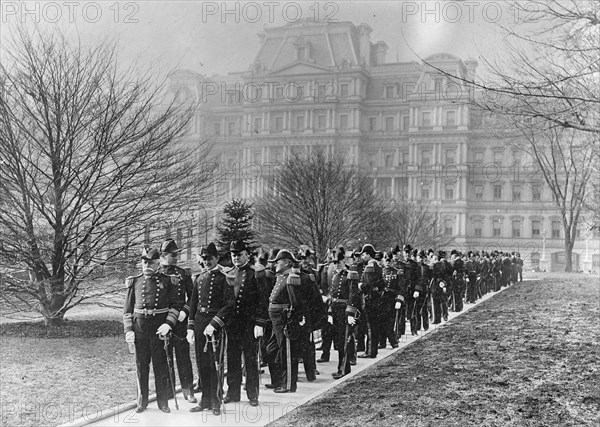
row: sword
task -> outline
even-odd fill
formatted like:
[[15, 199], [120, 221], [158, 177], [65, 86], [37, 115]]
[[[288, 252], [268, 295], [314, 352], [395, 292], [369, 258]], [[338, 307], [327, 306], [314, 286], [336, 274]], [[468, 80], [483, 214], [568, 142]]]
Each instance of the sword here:
[[138, 406], [142, 406], [142, 397], [140, 381], [139, 374], [137, 366], [137, 358], [135, 352], [135, 344], [133, 343], [128, 343], [128, 347], [129, 353], [134, 355], [134, 360], [136, 367], [136, 377], [137, 393], [137, 397], [136, 399]]
[[169, 339], [172, 332], [169, 332], [168, 334], [162, 337], [159, 334], [159, 338], [164, 341], [164, 347], [167, 360], [167, 368], [168, 368], [172, 391], [176, 409], [180, 409], [179, 408], [176, 395], [175, 386], [174, 370], [173, 369], [172, 361], [169, 350]]
[[262, 346], [262, 336], [259, 336], [258, 339], [257, 360], [258, 370], [259, 388], [258, 386], [257, 397], [258, 397], [260, 389], [260, 385], [262, 385], [262, 380], [261, 373], [262, 375], [261, 361], [262, 357], [261, 356], [262, 350], [261, 352]]
[[342, 371], [342, 375], [346, 375], [346, 367], [348, 356], [347, 352], [348, 353], [347, 349], [349, 340], [351, 339], [350, 332], [350, 325], [346, 322], [345, 332], [344, 339], [344, 354], [341, 367]]

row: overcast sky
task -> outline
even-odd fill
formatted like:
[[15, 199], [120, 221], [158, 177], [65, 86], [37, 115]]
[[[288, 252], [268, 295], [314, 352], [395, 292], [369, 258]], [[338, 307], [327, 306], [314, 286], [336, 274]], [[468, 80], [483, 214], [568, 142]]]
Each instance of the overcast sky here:
[[439, 52], [452, 53], [464, 59], [471, 57], [478, 59], [481, 53], [495, 50], [503, 42], [495, 22], [512, 23], [522, 18], [502, 8], [502, 3], [497, 1], [437, 2], [411, 1], [339, 1], [335, 2], [287, 1], [226, 2], [226, 8], [223, 2], [179, 1], [94, 1], [19, 2], [2, 0], [1, 35], [6, 36], [12, 23], [25, 21], [30, 24], [35, 21], [47, 26], [61, 25], [72, 38], [77, 36], [85, 41], [117, 38], [122, 58], [137, 59], [164, 69], [185, 68], [209, 75], [247, 70], [259, 50], [259, 39], [257, 35], [263, 28], [283, 25], [301, 18], [335, 21], [350, 21], [357, 25], [364, 22], [373, 28], [371, 42], [382, 40], [388, 44], [388, 62], [403, 61], [417, 59], [411, 48], [422, 57]]

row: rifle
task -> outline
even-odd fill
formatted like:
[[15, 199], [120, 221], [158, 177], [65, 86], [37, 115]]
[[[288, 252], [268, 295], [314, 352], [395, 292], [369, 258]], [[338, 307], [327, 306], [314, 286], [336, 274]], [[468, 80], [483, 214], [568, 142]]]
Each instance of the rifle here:
[[170, 337], [172, 334], [171, 330], [169, 333], [163, 336], [159, 335], [159, 339], [164, 340], [164, 346], [167, 362], [167, 367], [169, 372], [169, 376], [175, 404], [176, 407], [179, 411], [179, 408], [176, 395], [175, 384], [174, 372], [173, 365], [169, 349], [169, 343]]

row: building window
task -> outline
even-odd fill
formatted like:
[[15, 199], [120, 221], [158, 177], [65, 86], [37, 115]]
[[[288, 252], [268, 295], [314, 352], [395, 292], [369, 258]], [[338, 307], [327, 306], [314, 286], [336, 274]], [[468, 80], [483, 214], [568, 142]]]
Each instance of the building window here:
[[369, 153], [368, 156], [368, 163], [369, 167], [373, 168], [376, 167], [375, 154], [373, 153]]
[[275, 130], [277, 131], [281, 131], [283, 128], [283, 117], [281, 116], [279, 116], [275, 118]]
[[317, 118], [317, 123], [318, 129], [320, 129], [321, 130], [326, 128], [326, 118], [328, 118], [324, 115], [319, 115]]
[[374, 117], [370, 117], [372, 118], [369, 118], [369, 131], [375, 131], [376, 129], [376, 120], [378, 120]]
[[447, 236], [452, 236], [453, 234], [453, 224], [452, 220], [447, 219], [444, 223], [444, 235]]
[[535, 221], [532, 221], [532, 229], [531, 233], [532, 237], [539, 237], [541, 233], [540, 234], [541, 226], [541, 221], [537, 220], [533, 220]]
[[476, 185], [475, 188], [475, 199], [478, 200], [483, 200], [483, 185]]
[[557, 238], [557, 239], [561, 237], [561, 225], [560, 221], [552, 221], [552, 238]]
[[455, 126], [456, 124], [456, 112], [454, 111], [447, 111], [446, 114], [446, 125], [449, 126]]
[[425, 166], [429, 166], [431, 163], [431, 157], [432, 153], [431, 150], [427, 149], [428, 150], [422, 150], [421, 154], [422, 158], [422, 164]]
[[385, 167], [389, 167], [388, 168], [393, 166], [393, 154], [386, 154], [385, 157]]
[[275, 88], [275, 99], [278, 100], [282, 100], [283, 98], [283, 87], [279, 86]]
[[454, 185], [449, 185], [448, 183], [445, 188], [445, 199], [448, 200], [454, 200]]
[[300, 130], [305, 128], [304, 127], [305, 123], [305, 119], [303, 115], [301, 116], [297, 116], [296, 119], [296, 129]]
[[228, 135], [234, 135], [235, 133], [235, 122], [228, 122]]
[[407, 151], [403, 151], [405, 152], [401, 152], [401, 160], [402, 164], [408, 164], [409, 162], [409, 152]]
[[340, 129], [348, 129], [348, 115], [344, 114], [340, 115]]
[[499, 166], [501, 166], [503, 162], [502, 163], [503, 157], [503, 152], [501, 151], [494, 151], [493, 158], [493, 162], [495, 163]]
[[533, 184], [532, 187], [532, 201], [540, 201], [541, 199], [541, 185], [537, 184]]
[[408, 131], [410, 126], [410, 117], [408, 116], [404, 116], [403, 119], [403, 129], [404, 131]]
[[498, 220], [494, 220], [493, 223], [493, 237], [500, 237], [501, 235], [501, 222]]
[[262, 126], [262, 119], [258, 117], [254, 119], [254, 128], [255, 132], [259, 132], [261, 130]]
[[482, 221], [480, 220], [476, 220], [478, 221], [474, 221], [474, 236], [477, 237], [482, 237]]
[[474, 161], [479, 164], [483, 164], [483, 151], [475, 151], [474, 154]]
[[393, 132], [394, 128], [394, 118], [392, 117], [386, 117], [385, 120], [385, 131], [388, 132]]
[[502, 198], [502, 185], [498, 184], [493, 186], [493, 199], [496, 200], [501, 200]]
[[305, 59], [305, 56], [306, 48], [304, 47], [298, 47], [297, 50], [297, 60], [302, 61], [306, 60]]
[[446, 164], [456, 163], [455, 162], [455, 150], [446, 150], [445, 154], [446, 158]]
[[513, 238], [517, 238], [521, 237], [521, 225], [520, 221], [513, 221], [512, 224], [512, 236]]
[[521, 201], [521, 186], [519, 185], [513, 185], [512, 200], [515, 201]]
[[431, 112], [423, 112], [422, 115], [422, 126], [425, 127], [430, 127], [431, 125]]
[[428, 200], [429, 199], [430, 191], [428, 186], [422, 186], [421, 189], [421, 199], [426, 200]]
[[392, 99], [390, 98], [394, 98], [395, 94], [395, 87], [392, 85], [388, 85], [386, 86], [385, 87], [385, 98]]
[[219, 136], [221, 135], [221, 124], [217, 122], [218, 123], [214, 123], [214, 135]]
[[340, 89], [341, 100], [342, 99], [346, 99], [348, 98], [349, 90], [349, 85], [347, 84], [341, 84]]

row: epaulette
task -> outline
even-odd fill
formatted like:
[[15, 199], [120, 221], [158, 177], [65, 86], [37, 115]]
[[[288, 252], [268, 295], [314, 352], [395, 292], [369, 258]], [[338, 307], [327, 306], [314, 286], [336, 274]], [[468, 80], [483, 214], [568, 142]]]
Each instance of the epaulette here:
[[364, 268], [363, 272], [366, 273], [370, 273], [374, 272], [374, 267], [372, 265], [368, 264], [364, 267]]
[[315, 275], [311, 273], [310, 275], [309, 273], [309, 276], [310, 280], [314, 282], [316, 281], [316, 277]]
[[140, 274], [136, 276], [130, 276], [125, 279], [125, 287], [127, 288], [131, 287], [134, 283], [136, 278], [138, 278], [142, 276], [142, 274]]
[[[300, 285], [301, 283], [301, 279], [299, 274], [292, 269], [292, 270], [288, 276], [287, 280], [287, 284], [292, 285]], [[296, 270], [299, 272], [299, 269]]]
[[218, 264], [218, 268], [221, 273], [226, 274], [230, 272], [235, 268], [233, 267], [227, 267], [223, 266], [220, 264]]
[[358, 272], [353, 270], [349, 270], [351, 271], [348, 271], [348, 280], [357, 280], [359, 279], [358, 274]]

